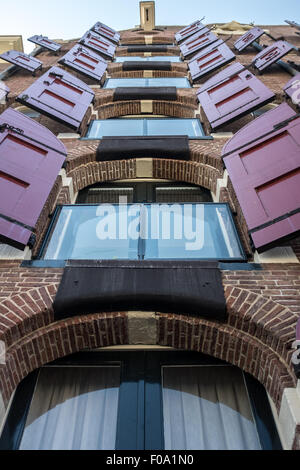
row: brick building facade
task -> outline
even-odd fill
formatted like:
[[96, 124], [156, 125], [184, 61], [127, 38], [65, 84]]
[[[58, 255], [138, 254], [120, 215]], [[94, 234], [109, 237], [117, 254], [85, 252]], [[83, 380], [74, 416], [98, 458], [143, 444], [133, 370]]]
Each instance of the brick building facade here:
[[[177, 89], [176, 100], [130, 100], [114, 101], [114, 89], [102, 89], [106, 78], [185, 77], [189, 74], [187, 61], [172, 62], [170, 71], [123, 71], [121, 62], [110, 62], [100, 86], [94, 81], [73, 71], [73, 75], [84, 81], [95, 93], [94, 103], [89, 107], [78, 133], [72, 133], [68, 127], [40, 114], [32, 117], [57, 136], [67, 149], [66, 163], [60, 172], [35, 227], [35, 242], [33, 247], [17, 250], [4, 243], [0, 247], [0, 338], [5, 344], [6, 354], [5, 363], [0, 365], [1, 415], [2, 422], [14, 392], [23, 379], [35, 370], [49, 363], [82, 350], [114, 347], [168, 347], [176, 350], [199, 352], [227, 362], [250, 374], [264, 386], [273, 404], [273, 410], [283, 447], [287, 449], [300, 449], [300, 392], [292, 361], [294, 350], [292, 346], [296, 338], [296, 326], [300, 313], [300, 238], [295, 236], [263, 254], [258, 254], [253, 247], [248, 231], [248, 227], [232, 183], [226, 172], [222, 156], [222, 148], [236, 132], [254, 120], [253, 112], [212, 132], [206, 116], [198, 102], [196, 92], [214, 73], [200, 80], [190, 88]], [[222, 265], [221, 272], [228, 316], [224, 323], [199, 316], [187, 316], [176, 313], [116, 311], [77, 315], [58, 321], [54, 317], [53, 304], [65, 267], [41, 261], [34, 263], [44, 241], [57, 206], [63, 204], [74, 204], [79, 192], [92, 185], [120, 181], [141, 181], [145, 179], [195, 185], [210, 191], [214, 202], [228, 203], [247, 259], [247, 263]], [[190, 160], [138, 158], [109, 161], [97, 161], [97, 150], [101, 139], [81, 140], [92, 120], [119, 118], [126, 116], [159, 116], [177, 118], [199, 118], [207, 135], [213, 134], [212, 140], [189, 139]], [[76, 40], [63, 42], [58, 54], [41, 50], [35, 57], [43, 63], [43, 68], [34, 75], [19, 69], [1, 76], [10, 90], [7, 101], [0, 104], [1, 113], [9, 107], [23, 112], [16, 98], [53, 66], [76, 44]], [[120, 31], [121, 39], [116, 51], [116, 57], [135, 56], [128, 45], [143, 44], [147, 46], [158, 44], [168, 45], [167, 52], [150, 54], [160, 56], [180, 56], [179, 46], [174, 44], [174, 34], [183, 27], [162, 27], [149, 33], [141, 30]], [[275, 95], [274, 106], [287, 101], [283, 88], [291, 76], [277, 64], [258, 77]], [[288, 26], [262, 26], [274, 37], [284, 36], [286, 41], [300, 47], [300, 39], [295, 29]], [[250, 47], [236, 54], [236, 61], [248, 67], [258, 52]], [[299, 64], [299, 55], [294, 51], [289, 54], [289, 60]], [[226, 43], [233, 50], [238, 36], [234, 35]], [[259, 44], [270, 45], [273, 40], [264, 35]], [[296, 110], [297, 106], [289, 101], [289, 105]], [[226, 39], [227, 35], [218, 34], [219, 38]]]

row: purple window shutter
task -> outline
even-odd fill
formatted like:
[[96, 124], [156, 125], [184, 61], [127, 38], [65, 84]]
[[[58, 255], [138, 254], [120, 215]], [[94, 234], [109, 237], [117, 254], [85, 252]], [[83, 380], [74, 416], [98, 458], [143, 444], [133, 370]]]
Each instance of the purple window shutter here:
[[300, 117], [285, 103], [264, 114], [239, 131], [225, 146], [223, 150], [223, 158], [246, 221], [255, 247], [261, 251], [277, 241], [296, 233], [300, 228]]
[[264, 34], [264, 30], [258, 27], [253, 28], [247, 32], [236, 41], [234, 45], [235, 49], [239, 51], [240, 52], [250, 45]]
[[18, 246], [26, 246], [64, 161], [67, 153], [63, 144], [47, 129], [35, 121], [9, 107], [5, 112], [0, 115], [0, 124], [1, 128], [0, 137], [0, 235]]
[[297, 323], [296, 332], [296, 340], [299, 340], [300, 342], [300, 317]]
[[58, 62], [85, 75], [95, 80], [100, 81], [107, 68], [107, 64], [105, 60], [100, 56], [89, 49], [81, 46], [77, 44], [64, 56]]
[[211, 72], [218, 69], [218, 68], [227, 64], [235, 59], [235, 55], [230, 49], [222, 40], [219, 40], [214, 43], [206, 48], [200, 51], [188, 64], [192, 79], [195, 80], [202, 77]]
[[116, 49], [116, 45], [113, 44], [106, 39], [100, 36], [96, 33], [91, 31], [89, 31], [85, 33], [85, 34], [80, 40], [79, 42], [89, 48], [98, 53], [108, 57], [111, 58], [114, 56]]
[[207, 27], [201, 23], [202, 22], [198, 20], [185, 28], [181, 30], [175, 34], [175, 38], [177, 42], [180, 42], [186, 39], [192, 35], [196, 33], [205, 28]]
[[93, 26], [92, 30], [97, 33], [116, 43], [119, 43], [120, 39], [120, 34], [111, 28], [104, 24], [100, 22], [98, 22]]
[[0, 101], [4, 99], [5, 100], [6, 100], [8, 95], [10, 91], [10, 90], [5, 83], [0, 81]]
[[36, 35], [29, 38], [28, 37], [28, 41], [32, 42], [49, 50], [54, 52], [58, 52], [61, 48], [61, 45], [56, 43], [48, 38], [48, 37], [40, 35]]
[[23, 69], [25, 69], [33, 73], [39, 69], [41, 69], [43, 65], [42, 62], [33, 57], [21, 52], [13, 50], [10, 50], [0, 55], [0, 58], [17, 66]]
[[273, 92], [268, 88], [257, 78], [239, 63], [235, 63], [208, 80], [198, 91], [198, 99], [203, 109], [212, 128], [215, 129], [236, 119], [273, 100], [275, 96]]
[[17, 101], [46, 115], [70, 127], [76, 131], [79, 130], [81, 123], [90, 104], [94, 98], [94, 93], [85, 83], [62, 69], [58, 67], [52, 67], [49, 71], [38, 79], [26, 90], [22, 94], [18, 96]]
[[289, 53], [294, 47], [288, 43], [284, 41], [277, 41], [262, 51], [253, 59], [252, 64], [260, 71], [264, 70], [274, 63], [278, 61], [282, 57]]
[[218, 41], [218, 37], [213, 33], [206, 28], [204, 28], [189, 38], [180, 45], [181, 54], [185, 57], [189, 56], [192, 54], [197, 52], [215, 42]]
[[300, 106], [300, 73], [296, 75], [284, 86], [284, 90], [287, 96], [290, 97], [294, 104]]

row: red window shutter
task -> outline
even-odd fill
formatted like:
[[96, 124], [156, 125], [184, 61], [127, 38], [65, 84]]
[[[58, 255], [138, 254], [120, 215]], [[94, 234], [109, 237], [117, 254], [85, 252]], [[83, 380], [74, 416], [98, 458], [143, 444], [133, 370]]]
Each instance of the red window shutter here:
[[195, 80], [202, 77], [211, 72], [218, 69], [218, 68], [227, 64], [235, 59], [235, 55], [230, 49], [222, 40], [219, 40], [202, 50], [197, 54], [193, 58], [188, 64], [192, 79]]
[[97, 53], [105, 56], [111, 59], [114, 55], [116, 50], [116, 45], [115, 45], [109, 41], [107, 39], [100, 36], [96, 33], [92, 31], [89, 31], [85, 33], [85, 34], [80, 40], [79, 42], [84, 45], [88, 47]]
[[29, 38], [28, 37], [28, 41], [32, 42], [44, 48], [54, 52], [58, 52], [61, 48], [61, 45], [56, 43], [48, 38], [48, 37], [40, 35], [36, 35]]
[[284, 41], [277, 41], [259, 53], [254, 59], [252, 63], [256, 68], [260, 71], [264, 70], [274, 63], [278, 61], [279, 59], [287, 54], [292, 50], [293, 50], [293, 46], [288, 43]]
[[284, 86], [284, 90], [287, 96], [290, 97], [294, 104], [300, 106], [300, 73], [296, 75]]
[[79, 130], [82, 121], [90, 104], [94, 98], [94, 93], [85, 83], [58, 67], [52, 67], [49, 71], [38, 79], [26, 90], [22, 94], [18, 96], [17, 101], [42, 113], [68, 126], [77, 131]]
[[245, 218], [255, 247], [261, 251], [268, 248], [273, 244], [287, 237], [297, 233], [300, 229], [300, 117], [284, 102], [283, 104], [259, 117], [239, 131], [225, 146], [223, 150], [223, 158]]
[[21, 52], [13, 50], [10, 50], [0, 55], [0, 58], [17, 66], [21, 68], [29, 71], [33, 73], [38, 70], [42, 68], [42, 62], [33, 57]]
[[97, 33], [116, 43], [119, 43], [120, 39], [120, 34], [111, 28], [104, 24], [100, 22], [98, 22], [93, 26], [92, 30]]
[[85, 75], [98, 81], [100, 81], [103, 75], [107, 68], [107, 64], [105, 60], [100, 56], [87, 48], [83, 48], [81, 45], [77, 44], [64, 56], [58, 62]]
[[264, 34], [264, 30], [258, 27], [255, 27], [248, 31], [236, 41], [234, 45], [235, 49], [239, 51], [240, 52], [250, 45]]
[[192, 35], [196, 33], [202, 29], [207, 27], [206, 26], [202, 24], [200, 20], [199, 20], [195, 22], [186, 27], [179, 31], [175, 34], [175, 38], [177, 42], [180, 42], [186, 39]]
[[198, 91], [198, 99], [211, 125], [212, 129], [216, 129], [221, 126], [230, 122], [259, 107], [264, 105], [274, 99], [274, 93], [270, 90], [257, 78], [239, 63], [235, 63], [219, 73], [205, 83]]
[[8, 242], [19, 247], [26, 246], [64, 161], [67, 153], [63, 144], [46, 128], [35, 121], [9, 107], [5, 112], [0, 115], [0, 235]]
[[218, 37], [207, 28], [205, 27], [195, 34], [190, 37], [180, 45], [180, 49], [183, 56], [186, 57], [201, 50], [202, 49], [217, 41]]

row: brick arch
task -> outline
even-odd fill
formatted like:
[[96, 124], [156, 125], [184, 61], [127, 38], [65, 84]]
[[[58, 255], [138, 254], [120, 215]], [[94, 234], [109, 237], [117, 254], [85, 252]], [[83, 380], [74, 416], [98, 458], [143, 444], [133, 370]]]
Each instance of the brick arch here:
[[[294, 338], [297, 316], [286, 308], [267, 298], [244, 289], [240, 289], [233, 286], [226, 286], [225, 293], [229, 315], [228, 322], [224, 324], [193, 317], [187, 317], [175, 314], [165, 314], [157, 313], [157, 345], [173, 347], [180, 350], [190, 350], [204, 353], [231, 363], [250, 373], [264, 385], [279, 409], [282, 394], [285, 387], [294, 387], [296, 382], [291, 364], [291, 344]], [[58, 279], [50, 285], [30, 290], [24, 294], [17, 294], [1, 302], [0, 307], [2, 329], [0, 339], [5, 341], [7, 347], [6, 364], [0, 367], [0, 387], [6, 405], [14, 389], [29, 373], [47, 363], [70, 354], [86, 349], [129, 344], [127, 312], [99, 313], [70, 318], [59, 322], [54, 322], [52, 304], [57, 288]]]

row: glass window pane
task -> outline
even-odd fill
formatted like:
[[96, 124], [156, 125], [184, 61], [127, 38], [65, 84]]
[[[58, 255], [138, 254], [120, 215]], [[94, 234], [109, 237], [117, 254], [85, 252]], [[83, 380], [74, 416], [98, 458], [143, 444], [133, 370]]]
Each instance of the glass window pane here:
[[169, 78], [152, 78], [148, 79], [144, 78], [109, 78], [105, 83], [103, 87], [104, 88], [131, 87], [167, 87], [188, 88], [192, 88], [189, 82], [185, 77], [175, 78], [171, 77]]
[[240, 259], [243, 257], [228, 208], [226, 204], [163, 204], [154, 206], [148, 217], [149, 230], [153, 236], [145, 241], [145, 259], [233, 259], [235, 258]]
[[181, 62], [181, 61], [180, 57], [176, 56], [153, 56], [149, 57], [131, 56], [125, 56], [123, 57], [116, 57], [115, 63], [116, 62], [117, 63], [131, 61], [160, 61], [177, 62]]
[[217, 366], [213, 367], [205, 366], [180, 366], [178, 367], [163, 367], [163, 403], [165, 446], [165, 450], [261, 450], [261, 447], [246, 388], [241, 370], [226, 366]]
[[20, 450], [115, 450], [120, 379], [120, 367], [47, 367], [41, 369], [29, 412], [21, 443]]
[[[138, 240], [126, 237], [128, 220], [125, 217], [125, 226], [123, 222], [123, 215], [127, 213], [126, 206], [118, 205], [79, 206], [67, 206], [63, 207], [48, 245], [44, 259], [62, 260], [73, 259], [137, 259], [138, 253]], [[122, 239], [125, 228], [125, 239]]]
[[200, 122], [198, 119], [147, 119], [147, 135], [187, 135], [191, 138], [196, 137], [201, 137], [205, 135]]
[[189, 118], [185, 119], [153, 118], [145, 119], [125, 118], [122, 119], [95, 120], [91, 122], [86, 138], [91, 139], [100, 139], [106, 136], [118, 136], [169, 135], [187, 135], [191, 138], [197, 138], [206, 137], [200, 122], [198, 119]]

